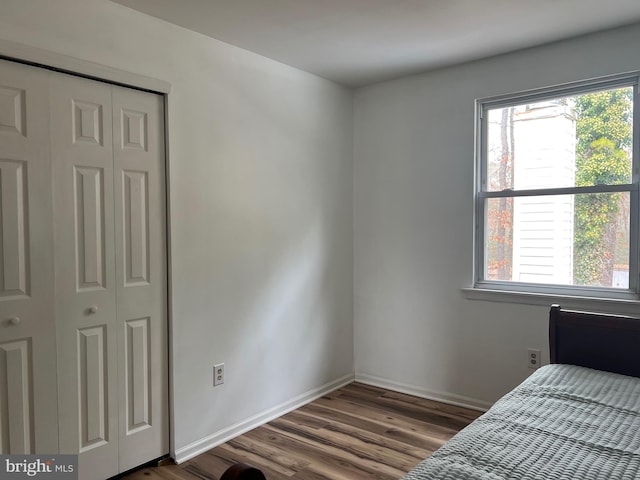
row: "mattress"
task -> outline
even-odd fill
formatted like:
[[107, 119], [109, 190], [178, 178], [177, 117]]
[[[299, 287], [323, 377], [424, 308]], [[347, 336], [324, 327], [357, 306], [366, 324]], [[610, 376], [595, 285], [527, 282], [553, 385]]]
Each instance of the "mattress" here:
[[640, 479], [640, 379], [569, 365], [554, 364], [540, 368], [525, 381], [498, 401], [492, 408], [455, 436], [450, 441], [406, 475], [403, 480], [491, 480], [506, 479], [539, 480], [572, 479], [589, 480]]

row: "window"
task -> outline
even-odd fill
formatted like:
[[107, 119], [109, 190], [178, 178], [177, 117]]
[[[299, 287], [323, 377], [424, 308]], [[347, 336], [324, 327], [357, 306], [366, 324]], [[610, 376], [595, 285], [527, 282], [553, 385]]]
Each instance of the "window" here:
[[477, 157], [475, 286], [479, 288], [612, 298], [638, 298], [638, 226], [639, 222], [638, 155], [638, 91], [638, 75], [618, 77], [478, 101], [478, 128]]

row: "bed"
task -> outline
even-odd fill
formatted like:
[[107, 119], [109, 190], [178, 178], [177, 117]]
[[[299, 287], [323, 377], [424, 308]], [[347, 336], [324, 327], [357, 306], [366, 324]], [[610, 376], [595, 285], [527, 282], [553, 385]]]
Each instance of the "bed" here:
[[640, 364], [640, 318], [565, 310], [555, 304], [551, 307], [549, 319], [550, 364], [539, 369], [520, 385], [503, 397], [488, 411], [452, 438], [449, 442], [405, 476], [404, 480], [586, 479], [625, 480], [640, 479]]

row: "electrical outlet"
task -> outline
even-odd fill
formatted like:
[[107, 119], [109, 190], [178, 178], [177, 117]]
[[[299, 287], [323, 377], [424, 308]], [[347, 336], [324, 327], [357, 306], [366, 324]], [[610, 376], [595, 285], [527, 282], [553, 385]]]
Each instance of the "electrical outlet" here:
[[531, 369], [536, 369], [540, 367], [540, 363], [541, 361], [540, 357], [541, 353], [539, 349], [530, 349], [532, 348], [528, 349], [528, 367]]
[[218, 386], [224, 383], [224, 363], [214, 365], [214, 372], [213, 387]]

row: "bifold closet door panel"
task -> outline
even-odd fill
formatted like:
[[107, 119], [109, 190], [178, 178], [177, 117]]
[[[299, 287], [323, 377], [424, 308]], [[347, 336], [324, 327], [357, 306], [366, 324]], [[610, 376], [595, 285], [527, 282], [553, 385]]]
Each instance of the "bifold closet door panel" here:
[[53, 289], [53, 241], [51, 211], [51, 182], [49, 156], [49, 113], [47, 73], [39, 69], [11, 62], [0, 60], [0, 454], [32, 454], [38, 452], [56, 453], [58, 449], [55, 319]]
[[120, 470], [125, 471], [169, 452], [168, 421], [168, 361], [166, 305], [166, 270], [164, 168], [164, 118], [162, 98], [158, 95], [114, 86], [112, 91], [113, 107], [113, 140], [114, 162], [116, 264], [119, 383], [119, 420], [120, 428], [119, 451]]
[[58, 379], [60, 438], [60, 453], [80, 453], [79, 474], [82, 479], [103, 479], [118, 474], [118, 390], [116, 300], [113, 176], [112, 89], [110, 85], [62, 74], [50, 74], [51, 121], [51, 155], [53, 170], [53, 197], [54, 215], [56, 308], [58, 351]]

